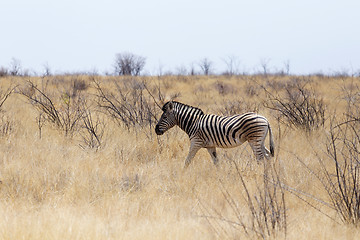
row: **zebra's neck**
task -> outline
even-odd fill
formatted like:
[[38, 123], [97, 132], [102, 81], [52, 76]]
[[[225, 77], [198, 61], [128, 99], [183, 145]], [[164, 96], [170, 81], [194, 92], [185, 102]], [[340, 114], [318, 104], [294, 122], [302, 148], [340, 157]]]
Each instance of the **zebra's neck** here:
[[201, 115], [204, 115], [204, 113], [201, 109], [184, 104], [176, 102], [174, 102], [174, 106], [175, 116], [177, 121], [177, 125], [190, 136], [193, 134], [195, 129], [196, 129], [195, 125], [198, 119]]

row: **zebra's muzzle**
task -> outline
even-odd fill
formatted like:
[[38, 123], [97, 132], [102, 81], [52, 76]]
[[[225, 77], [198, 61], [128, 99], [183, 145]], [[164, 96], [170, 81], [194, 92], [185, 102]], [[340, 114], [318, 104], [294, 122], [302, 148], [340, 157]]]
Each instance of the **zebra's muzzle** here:
[[156, 125], [155, 130], [156, 134], [158, 135], [162, 135], [164, 132], [160, 130], [158, 125]]

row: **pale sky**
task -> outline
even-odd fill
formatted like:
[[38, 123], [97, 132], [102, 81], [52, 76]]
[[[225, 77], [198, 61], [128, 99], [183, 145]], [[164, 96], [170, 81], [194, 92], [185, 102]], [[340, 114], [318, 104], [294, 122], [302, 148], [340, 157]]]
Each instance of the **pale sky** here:
[[23, 68], [32, 69], [42, 72], [46, 63], [53, 72], [76, 71], [89, 71], [96, 70], [100, 73], [113, 71], [112, 67], [116, 53], [129, 52], [146, 57], [146, 71], [151, 74], [157, 74], [161, 66], [162, 71], [175, 70], [182, 66], [187, 67], [206, 57], [212, 61], [217, 72], [226, 70], [223, 59], [234, 55], [240, 62], [240, 71], [253, 72], [260, 68], [260, 62], [267, 62], [270, 70], [283, 68], [284, 62], [289, 61], [291, 73], [304, 74], [322, 71], [328, 73], [345, 70], [351, 72], [360, 71], [360, 0], [354, 0], [222, 0], [218, 1], [206, 0], [105, 0], [98, 1], [90, 0], [0, 0], [0, 66], [9, 67], [12, 58], [20, 60]]

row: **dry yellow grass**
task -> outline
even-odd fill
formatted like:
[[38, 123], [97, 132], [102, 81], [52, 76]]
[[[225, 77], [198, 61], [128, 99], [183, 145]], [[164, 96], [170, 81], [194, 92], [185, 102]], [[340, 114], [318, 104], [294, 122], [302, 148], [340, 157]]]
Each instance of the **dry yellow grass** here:
[[[234, 149], [218, 150], [220, 164], [218, 168], [214, 167], [206, 150], [200, 150], [187, 170], [182, 169], [189, 145], [187, 136], [177, 127], [158, 138], [149, 128], [133, 128], [129, 131], [115, 123], [108, 115], [99, 112], [93, 113], [102, 118], [105, 125], [104, 144], [98, 151], [80, 148], [81, 136], [77, 131], [72, 137], [67, 137], [53, 125], [46, 122], [40, 139], [36, 118], [39, 114], [23, 95], [13, 93], [5, 103], [0, 114], [4, 122], [8, 121], [11, 126], [10, 131], [0, 136], [0, 239], [216, 239], [249, 237], [241, 229], [235, 229], [223, 220], [212, 220], [205, 217], [217, 210], [229, 220], [237, 220], [221, 189], [227, 189], [243, 214], [243, 219], [250, 219], [243, 189], [232, 161], [236, 162], [250, 191], [255, 192], [263, 172], [263, 164], [256, 163], [247, 144]], [[275, 84], [284, 85], [296, 77], [262, 76], [222, 77], [173, 77], [151, 78], [145, 78], [150, 88], [160, 84], [162, 91], [169, 97], [178, 94], [177, 100], [202, 108], [205, 112], [222, 113], [225, 105], [235, 101], [241, 102], [239, 111], [257, 110], [269, 119], [275, 133], [276, 149], [276, 161], [283, 182], [289, 186], [313, 195], [326, 201], [327, 196], [319, 181], [298, 161], [297, 157], [316, 172], [320, 167], [314, 156], [314, 150], [323, 151], [326, 138], [326, 128], [321, 128], [311, 135], [299, 130], [289, 128], [277, 121], [275, 112], [263, 107], [262, 102], [267, 99], [260, 85]], [[360, 232], [353, 226], [335, 222], [292, 194], [285, 191], [287, 222], [287, 239], [360, 239]], [[359, 84], [359, 78], [323, 78], [311, 77], [314, 90], [323, 97], [330, 114], [335, 110], [340, 117], [344, 109], [341, 87], [352, 84]], [[69, 87], [74, 76], [49, 77], [48, 89], [53, 92]], [[9, 87], [17, 85], [25, 89], [28, 78], [0, 78], [0, 87], [3, 92]], [[339, 219], [335, 211], [310, 198], [303, 197], [334, 219]], [[83, 94], [90, 100], [94, 98], [91, 77], [76, 76], [90, 85]], [[112, 89], [112, 79], [98, 76], [98, 81], [108, 90]], [[44, 80], [40, 78], [29, 78], [40, 87]], [[284, 233], [279, 233], [272, 238], [284, 238]], [[216, 224], [223, 226], [214, 228]]]

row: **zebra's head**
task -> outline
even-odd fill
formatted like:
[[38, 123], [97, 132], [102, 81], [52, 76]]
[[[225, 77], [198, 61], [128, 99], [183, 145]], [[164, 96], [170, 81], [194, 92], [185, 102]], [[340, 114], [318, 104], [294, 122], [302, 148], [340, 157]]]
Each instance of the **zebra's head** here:
[[174, 102], [172, 101], [168, 101], [170, 102], [165, 103], [163, 107], [162, 106], [163, 113], [160, 119], [155, 128], [155, 131], [157, 135], [161, 135], [168, 130], [173, 127], [177, 124], [177, 121], [175, 117], [174, 110]]

